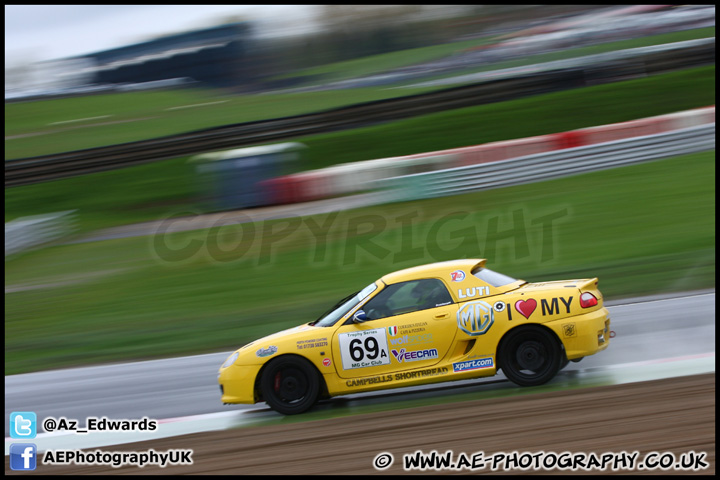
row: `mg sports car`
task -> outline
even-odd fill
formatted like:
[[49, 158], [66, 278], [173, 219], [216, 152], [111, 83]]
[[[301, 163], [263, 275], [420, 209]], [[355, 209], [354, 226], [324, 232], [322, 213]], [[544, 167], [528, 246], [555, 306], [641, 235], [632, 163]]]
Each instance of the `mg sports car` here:
[[548, 382], [567, 364], [606, 349], [609, 344], [610, 322], [596, 278], [532, 283], [518, 280], [485, 268], [484, 259], [464, 259], [415, 267], [388, 274], [359, 291], [344, 298], [314, 321], [256, 340], [231, 354], [220, 368], [218, 378], [224, 404], [251, 404], [263, 401], [281, 414], [295, 414], [307, 411], [318, 399], [360, 392], [490, 376], [501, 370], [509, 380], [521, 386], [534, 386]]

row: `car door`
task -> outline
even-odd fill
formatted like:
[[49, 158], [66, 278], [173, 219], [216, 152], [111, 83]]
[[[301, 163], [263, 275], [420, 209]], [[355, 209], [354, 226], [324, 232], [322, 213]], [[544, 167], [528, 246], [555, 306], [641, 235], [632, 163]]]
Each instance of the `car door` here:
[[457, 307], [443, 282], [434, 278], [408, 281], [386, 286], [360, 307], [368, 317], [366, 321], [358, 324], [350, 318], [337, 329], [333, 337], [332, 348], [338, 375], [343, 378], [365, 377], [427, 367], [437, 364], [444, 357], [451, 346], [457, 331], [456, 324]]

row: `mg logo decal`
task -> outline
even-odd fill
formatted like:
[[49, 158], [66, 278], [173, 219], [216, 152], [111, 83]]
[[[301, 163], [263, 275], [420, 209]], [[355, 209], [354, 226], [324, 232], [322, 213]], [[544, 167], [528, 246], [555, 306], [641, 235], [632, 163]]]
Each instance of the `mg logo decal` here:
[[481, 301], [474, 301], [466, 304], [458, 311], [457, 316], [458, 327], [470, 336], [478, 336], [486, 333], [494, 322], [494, 314], [493, 307], [488, 303]]

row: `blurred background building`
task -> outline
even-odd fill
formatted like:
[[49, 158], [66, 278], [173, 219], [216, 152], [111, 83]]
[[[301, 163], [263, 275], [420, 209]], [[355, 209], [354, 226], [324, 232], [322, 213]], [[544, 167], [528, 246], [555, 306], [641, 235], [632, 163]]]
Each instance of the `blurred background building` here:
[[[207, 88], [219, 88], [231, 93], [248, 93], [289, 88], [324, 89], [364, 87], [420, 79], [438, 74], [485, 66], [530, 55], [686, 29], [715, 26], [715, 10], [713, 6], [638, 5], [632, 6], [582, 5], [393, 5], [327, 5], [313, 7], [313, 21], [302, 21], [305, 28], [302, 34], [269, 34], [262, 22], [224, 18], [215, 26], [172, 34], [115, 48], [47, 61], [6, 66], [6, 100], [37, 96], [87, 94], [98, 91], [146, 89], [192, 83]], [[482, 37], [495, 37], [492, 43], [467, 48], [441, 58], [426, 60], [370, 75], [337, 82], [320, 74], [292, 75], [305, 69], [375, 55]], [[289, 14], [277, 20], [290, 22]]]
[[92, 83], [103, 84], [126, 84], [164, 81], [184, 78], [203, 83], [210, 87], [224, 88], [249, 83], [257, 76], [257, 71], [253, 68], [254, 64], [249, 58], [253, 52], [251, 27], [249, 23], [243, 22], [225, 25], [168, 36], [145, 42], [90, 54], [79, 58], [91, 62], [94, 66], [90, 67], [88, 72], [92, 77]]
[[238, 22], [163, 37], [121, 47], [73, 57], [38, 63], [38, 86], [41, 91], [58, 94], [89, 93], [93, 91], [111, 89], [128, 90], [170, 86], [197, 82], [208, 88], [235, 88], [252, 85], [258, 76], [258, 63], [252, 60], [254, 55], [252, 25], [248, 22]]

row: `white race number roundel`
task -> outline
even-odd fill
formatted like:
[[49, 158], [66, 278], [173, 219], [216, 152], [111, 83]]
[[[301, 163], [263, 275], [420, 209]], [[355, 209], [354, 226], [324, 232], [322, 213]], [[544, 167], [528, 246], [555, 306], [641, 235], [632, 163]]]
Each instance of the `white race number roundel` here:
[[379, 329], [367, 330], [340, 334], [338, 337], [342, 363], [344, 370], [370, 367], [389, 364], [390, 360], [388, 349], [386, 331], [383, 327]]

